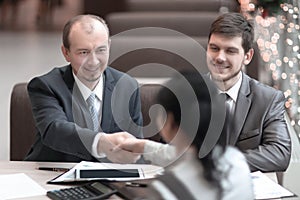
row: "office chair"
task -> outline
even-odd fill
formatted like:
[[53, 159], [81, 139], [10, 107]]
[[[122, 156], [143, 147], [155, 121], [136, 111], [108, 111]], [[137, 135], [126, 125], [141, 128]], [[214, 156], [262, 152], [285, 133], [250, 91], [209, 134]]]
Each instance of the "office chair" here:
[[36, 131], [35, 129], [33, 116], [30, 102], [27, 91], [27, 83], [17, 83], [13, 88], [11, 96], [10, 113], [10, 161], [19, 161], [24, 159], [34, 141]]
[[[27, 83], [17, 83], [13, 88], [11, 96], [10, 115], [10, 161], [20, 161], [24, 159], [34, 141], [36, 132], [35, 124], [31, 107], [31, 105], [27, 90]], [[148, 112], [150, 107], [156, 103], [156, 95], [161, 86], [157, 84], [145, 84], [141, 86], [140, 90], [141, 96], [141, 102], [142, 108], [141, 108], [144, 121], [145, 124], [149, 124], [150, 120]], [[144, 134], [146, 138], [158, 141], [162, 138], [158, 134], [154, 135], [150, 133], [146, 132]]]

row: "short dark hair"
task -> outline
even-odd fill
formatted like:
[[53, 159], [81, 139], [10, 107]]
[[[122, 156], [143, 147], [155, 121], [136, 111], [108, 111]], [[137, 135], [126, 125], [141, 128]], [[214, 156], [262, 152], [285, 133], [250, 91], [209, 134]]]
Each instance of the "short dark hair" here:
[[86, 15], [78, 15], [70, 19], [65, 25], [63, 29], [63, 33], [62, 38], [63, 44], [66, 49], [68, 49], [70, 48], [70, 44], [69, 37], [72, 26], [76, 23], [83, 20], [84, 19], [89, 18], [94, 19], [102, 23], [105, 27], [107, 31], [109, 37], [109, 30], [107, 25], [104, 19], [98, 16], [89, 14], [84, 14]]
[[242, 46], [246, 54], [253, 46], [254, 38], [254, 34], [253, 21], [249, 20], [246, 19], [242, 14], [238, 13], [225, 13], [217, 18], [212, 24], [210, 28], [209, 39], [210, 40], [211, 35], [214, 34], [219, 34], [223, 35], [227, 37], [234, 37], [238, 36], [242, 37]]

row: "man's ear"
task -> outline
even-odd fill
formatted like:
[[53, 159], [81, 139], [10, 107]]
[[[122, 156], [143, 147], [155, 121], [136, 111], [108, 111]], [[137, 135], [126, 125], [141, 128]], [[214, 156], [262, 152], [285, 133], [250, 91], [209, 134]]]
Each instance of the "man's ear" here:
[[108, 42], [108, 46], [110, 49], [111, 43], [111, 39], [109, 37]]
[[67, 49], [62, 45], [61, 48], [61, 50], [64, 56], [66, 61], [69, 62], [70, 62], [69, 50]]
[[108, 41], [108, 51], [110, 54], [111, 42], [111, 38], [109, 38]]
[[244, 61], [244, 65], [248, 65], [251, 61], [253, 57], [254, 53], [254, 49], [252, 47], [245, 55]]

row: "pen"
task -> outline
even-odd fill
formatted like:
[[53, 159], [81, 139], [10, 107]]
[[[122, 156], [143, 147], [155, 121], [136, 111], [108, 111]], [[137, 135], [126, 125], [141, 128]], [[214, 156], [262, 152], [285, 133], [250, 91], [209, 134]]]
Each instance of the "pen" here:
[[58, 168], [44, 167], [38, 167], [38, 170], [44, 170], [51, 171], [64, 172], [69, 170], [66, 168]]
[[126, 182], [125, 185], [131, 187], [147, 187], [147, 184], [145, 183], [129, 182]]

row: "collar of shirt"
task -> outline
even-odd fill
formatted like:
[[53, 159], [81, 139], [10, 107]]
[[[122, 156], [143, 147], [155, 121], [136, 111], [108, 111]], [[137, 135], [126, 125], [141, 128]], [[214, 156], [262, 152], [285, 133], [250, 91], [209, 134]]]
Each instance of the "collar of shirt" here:
[[238, 93], [242, 83], [242, 72], [240, 72], [240, 77], [236, 83], [228, 90], [224, 92], [225, 91], [218, 90], [219, 93], [227, 93], [235, 103], [237, 101]]
[[237, 100], [237, 99], [240, 87], [241, 87], [242, 79], [242, 72], [240, 72], [240, 77], [236, 83], [227, 91], [226, 92], [232, 99], [235, 103]]
[[103, 93], [103, 87], [104, 81], [103, 73], [101, 74], [100, 79], [97, 85], [93, 91], [92, 91], [82, 83], [74, 73], [73, 71], [73, 76], [78, 87], [85, 101], [87, 100], [87, 98], [92, 94], [90, 93], [94, 93], [100, 101], [102, 101]]

